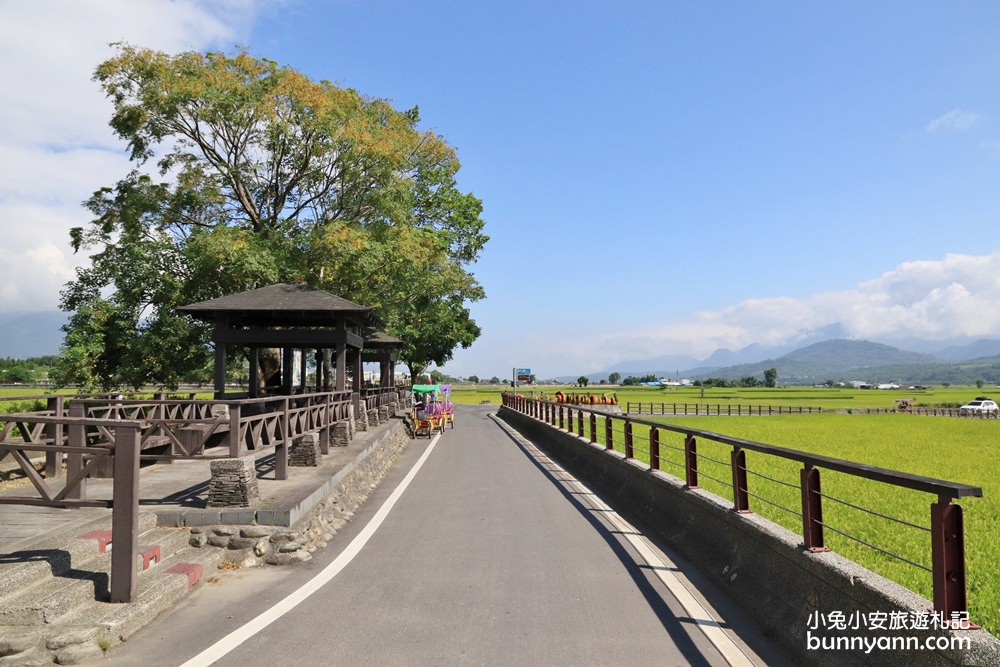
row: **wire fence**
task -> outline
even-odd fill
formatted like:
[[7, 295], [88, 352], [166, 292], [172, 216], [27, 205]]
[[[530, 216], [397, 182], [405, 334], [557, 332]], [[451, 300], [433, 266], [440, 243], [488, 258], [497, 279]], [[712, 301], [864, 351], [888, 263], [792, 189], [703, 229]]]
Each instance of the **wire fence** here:
[[[935, 611], [947, 613], [967, 611], [962, 507], [952, 501], [965, 497], [982, 497], [982, 488], [822, 456], [620, 413], [615, 407], [560, 404], [508, 394], [503, 397], [505, 406], [578, 436], [581, 440], [650, 466], [650, 472], [671, 474], [685, 481], [687, 490], [703, 489], [731, 501], [734, 512], [757, 513], [801, 534], [803, 548], [813, 553], [834, 549], [879, 571], [882, 560], [892, 561], [916, 572], [925, 583], [929, 572]], [[820, 476], [837, 494], [821, 489]], [[927, 493], [935, 497], [927, 517]], [[718, 405], [713, 414], [727, 414]], [[759, 414], [769, 414], [762, 405]]]

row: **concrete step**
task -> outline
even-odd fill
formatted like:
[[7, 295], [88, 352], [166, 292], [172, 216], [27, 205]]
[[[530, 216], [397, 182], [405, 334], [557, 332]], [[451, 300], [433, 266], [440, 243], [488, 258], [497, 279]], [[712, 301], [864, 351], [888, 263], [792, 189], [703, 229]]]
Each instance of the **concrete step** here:
[[124, 641], [193, 589], [211, 577], [226, 554], [225, 550], [213, 548], [201, 549], [187, 547], [139, 575], [139, 592], [135, 603], [115, 604], [93, 600], [79, 606], [71, 613], [65, 615], [56, 623], [40, 625], [0, 626], [0, 665], [33, 665], [74, 664], [99, 660], [107, 649]]
[[[104, 552], [99, 552], [58, 576], [40, 577], [36, 583], [0, 601], [0, 625], [32, 625], [58, 623], [62, 617], [73, 613], [79, 606], [95, 602], [108, 602], [110, 595], [111, 547]], [[156, 567], [175, 553], [188, 547], [189, 534], [185, 529], [155, 527], [139, 535], [139, 552], [136, 557], [136, 571], [140, 573], [152, 567]], [[137, 586], [141, 587], [145, 580], [140, 576], [137, 580]], [[100, 541], [99, 536], [94, 545]]]
[[[80, 536], [110, 529], [111, 519], [110, 515], [75, 527], [70, 531], [49, 536], [44, 540], [32, 544], [30, 548], [5, 555], [0, 561], [0, 607], [8, 599], [26, 589], [65, 575], [72, 570], [83, 570], [88, 560], [98, 558], [101, 554], [98, 539], [80, 539]], [[156, 526], [156, 513], [141, 513], [138, 519], [139, 534], [148, 531]]]
[[176, 601], [210, 578], [226, 555], [224, 549], [187, 547], [165, 559], [162, 563], [140, 575], [139, 590], [136, 601], [129, 604], [114, 604], [94, 601], [78, 607], [73, 613], [65, 615], [57, 625], [64, 627], [98, 627], [104, 642], [109, 646], [125, 641], [134, 633], [151, 622], [157, 615], [174, 605]]

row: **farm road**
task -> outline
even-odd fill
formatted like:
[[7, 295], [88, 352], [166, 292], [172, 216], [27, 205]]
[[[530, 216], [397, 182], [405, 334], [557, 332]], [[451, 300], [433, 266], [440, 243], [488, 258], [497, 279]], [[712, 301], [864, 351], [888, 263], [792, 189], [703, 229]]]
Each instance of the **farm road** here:
[[[240, 666], [260, 664], [415, 665], [778, 665], [791, 663], [755, 629], [751, 621], [714, 592], [694, 588], [704, 584], [692, 569], [663, 553], [552, 462], [494, 418], [495, 406], [458, 406], [457, 427], [434, 440], [414, 439], [386, 479], [334, 541], [305, 565], [235, 572], [207, 585], [112, 652], [101, 664], [159, 666], [210, 664]], [[379, 510], [386, 502], [395, 503], [389, 512]], [[273, 622], [261, 622], [262, 615], [272, 614]]]

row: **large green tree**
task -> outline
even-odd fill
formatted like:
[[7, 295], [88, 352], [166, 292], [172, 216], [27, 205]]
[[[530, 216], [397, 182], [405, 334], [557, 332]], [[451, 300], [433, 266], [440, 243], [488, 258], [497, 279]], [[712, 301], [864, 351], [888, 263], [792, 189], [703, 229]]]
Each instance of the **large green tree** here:
[[61, 379], [96, 386], [170, 385], [205, 363], [209, 351], [206, 328], [173, 313], [176, 306], [281, 281], [303, 281], [377, 310], [390, 332], [407, 343], [400, 358], [413, 370], [447, 362], [456, 346], [469, 346], [480, 333], [465, 304], [486, 296], [468, 269], [486, 244], [481, 200], [457, 188], [458, 161], [454, 149], [435, 133], [419, 129], [418, 109], [399, 111], [385, 102], [246, 54], [192, 53], [170, 55], [121, 43], [115, 56], [97, 66], [95, 78], [114, 105], [110, 126], [126, 142], [135, 168], [114, 186], [102, 189], [86, 202], [93, 222], [70, 232], [74, 250], [91, 249], [94, 260], [63, 290], [62, 308], [73, 313], [67, 328]]

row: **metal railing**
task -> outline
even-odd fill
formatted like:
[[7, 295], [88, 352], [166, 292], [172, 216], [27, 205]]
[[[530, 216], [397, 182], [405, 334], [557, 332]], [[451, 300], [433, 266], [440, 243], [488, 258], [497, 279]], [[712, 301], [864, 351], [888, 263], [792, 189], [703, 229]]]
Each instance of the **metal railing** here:
[[[824, 533], [827, 528], [878, 551], [931, 572], [934, 610], [947, 618], [968, 611], [962, 506], [951, 501], [965, 497], [982, 497], [982, 488], [862, 464], [675, 425], [627, 416], [615, 416], [586, 407], [547, 402], [507, 393], [502, 397], [504, 406], [610, 450], [620, 448], [626, 459], [635, 459], [638, 452], [647, 456], [651, 471], [661, 471], [665, 465], [675, 467], [676, 476], [685, 481], [687, 489], [698, 489], [700, 477], [706, 477], [730, 489], [733, 510], [738, 513], [751, 513], [751, 498], [765, 502], [770, 501], [753, 493], [749, 482], [750, 476], [765, 477], [747, 468], [746, 457], [748, 451], [801, 463], [798, 485], [773, 479], [769, 480], [797, 488], [802, 511], [778, 505], [779, 509], [801, 516], [803, 547], [810, 552], [830, 551], [825, 545]], [[821, 471], [832, 471], [895, 487], [933, 494], [937, 499], [931, 506], [929, 527], [916, 525], [857, 506], [821, 492]], [[834, 528], [823, 521], [823, 500], [845, 504], [873, 515], [906, 524], [930, 534], [931, 567], [926, 567]], [[710, 441], [730, 448], [729, 461], [706, 457], [698, 452], [698, 441]], [[661, 443], [661, 432], [681, 434], [684, 438], [682, 448]], [[723, 478], [713, 477], [702, 468], [701, 462], [724, 467]], [[666, 449], [676, 450], [680, 463], [666, 456]], [[636, 437], [636, 426], [649, 430], [645, 438]]]

